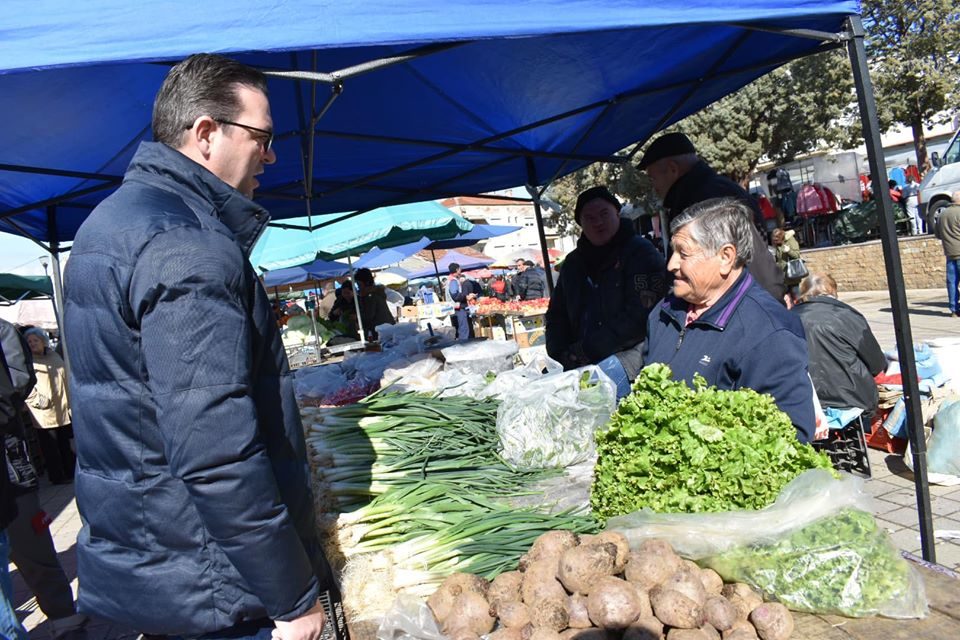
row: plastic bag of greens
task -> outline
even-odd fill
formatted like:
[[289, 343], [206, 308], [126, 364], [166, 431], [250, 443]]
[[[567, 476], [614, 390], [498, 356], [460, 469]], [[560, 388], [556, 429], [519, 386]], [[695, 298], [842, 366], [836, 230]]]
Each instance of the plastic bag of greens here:
[[785, 487], [774, 504], [760, 511], [690, 514], [659, 514], [648, 510], [608, 519], [607, 528], [624, 532], [633, 547], [648, 538], [668, 538], [678, 553], [718, 572], [726, 581], [744, 582], [793, 610], [856, 617], [879, 615], [895, 618], [920, 618], [926, 616], [928, 605], [920, 575], [901, 556], [872, 516], [870, 498], [864, 491], [864, 480], [844, 474], [838, 480], [827, 471], [816, 469], [805, 472]]
[[513, 395], [503, 396], [497, 415], [497, 430], [501, 446], [501, 454], [508, 463], [524, 469], [563, 468], [595, 457], [594, 431], [608, 421], [616, 405], [616, 391], [614, 383], [597, 367], [593, 365], [579, 369], [545, 375], [515, 389]]

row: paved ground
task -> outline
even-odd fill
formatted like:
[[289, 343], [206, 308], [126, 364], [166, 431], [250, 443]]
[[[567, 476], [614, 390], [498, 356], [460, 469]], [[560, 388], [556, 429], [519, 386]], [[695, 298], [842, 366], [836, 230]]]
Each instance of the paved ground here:
[[[913, 476], [901, 457], [871, 450], [870, 455], [873, 476], [866, 484], [868, 492], [875, 497], [875, 514], [896, 545], [904, 550], [920, 555], [919, 530]], [[71, 485], [60, 486], [44, 485], [41, 490], [41, 500], [44, 508], [54, 519], [51, 529], [64, 568], [77, 590], [75, 544], [80, 524]], [[930, 490], [935, 532], [937, 560], [941, 565], [960, 570], [960, 487], [945, 487], [931, 486]], [[949, 317], [944, 290], [918, 290], [907, 293], [915, 342], [936, 338], [960, 338], [960, 318]], [[895, 346], [894, 333], [889, 300], [886, 292], [860, 292], [843, 294], [841, 299], [854, 306], [865, 315], [882, 346], [886, 349]], [[14, 580], [15, 604], [32, 638], [49, 638], [44, 617], [13, 565], [10, 565]], [[109, 640], [137, 637], [134, 632], [100, 620], [93, 620], [88, 627], [90, 640]]]

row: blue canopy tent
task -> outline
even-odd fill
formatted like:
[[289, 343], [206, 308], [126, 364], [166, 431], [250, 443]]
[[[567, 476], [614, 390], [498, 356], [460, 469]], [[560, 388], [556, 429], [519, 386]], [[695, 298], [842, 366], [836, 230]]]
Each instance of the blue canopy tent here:
[[[626, 2], [619, 0], [418, 0], [356, 3], [307, 0], [268, 3], [219, 0], [189, 4], [164, 0], [132, 6], [124, 0], [55, 4], [42, 0], [6, 10], [0, 36], [0, 229], [33, 237], [57, 254], [73, 236], [91, 208], [115, 187], [139, 141], [148, 139], [151, 103], [169, 63], [201, 50], [227, 53], [269, 72], [278, 162], [264, 174], [259, 198], [277, 219], [307, 216], [323, 213], [350, 211], [338, 220], [388, 205], [485, 192], [526, 183], [534, 203], [546, 255], [539, 200], [552, 179], [599, 160], [626, 162], [634, 154], [614, 155], [790, 60], [827, 49], [846, 47], [851, 57], [872, 174], [883, 175], [880, 138], [857, 0], [709, 0]], [[924, 558], [934, 558], [915, 361], [889, 194], [881, 192], [881, 235], [908, 402], [908, 421], [916, 464]]]
[[353, 264], [357, 268], [378, 269], [399, 263], [427, 247], [432, 242], [427, 238], [422, 238], [418, 241], [399, 246], [383, 249], [376, 247], [368, 251], [357, 259]]

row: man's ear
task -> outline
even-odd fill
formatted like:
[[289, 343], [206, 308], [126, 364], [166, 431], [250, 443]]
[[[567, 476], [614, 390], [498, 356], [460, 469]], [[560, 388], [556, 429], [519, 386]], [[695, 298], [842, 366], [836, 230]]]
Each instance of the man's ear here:
[[216, 121], [209, 116], [205, 115], [198, 117], [194, 122], [192, 128], [187, 131], [187, 136], [185, 140], [185, 144], [192, 152], [200, 155], [205, 158], [209, 158], [216, 136], [220, 135], [222, 132]]
[[725, 277], [731, 273], [735, 266], [737, 261], [737, 251], [733, 244], [728, 243], [721, 247], [717, 254], [720, 259], [720, 273]]

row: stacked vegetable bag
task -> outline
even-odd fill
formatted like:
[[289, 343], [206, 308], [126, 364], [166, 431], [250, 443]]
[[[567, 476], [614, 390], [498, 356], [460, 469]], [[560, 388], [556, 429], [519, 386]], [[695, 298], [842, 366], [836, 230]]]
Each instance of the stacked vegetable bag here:
[[326, 553], [336, 569], [343, 569], [344, 605], [351, 620], [368, 619], [384, 614], [399, 592], [428, 596], [445, 577], [460, 570], [491, 577], [513, 565], [539, 534], [556, 527], [584, 533], [597, 529], [593, 519], [568, 512], [550, 514], [543, 508], [511, 508], [509, 498], [531, 492], [531, 486], [553, 472], [515, 470], [500, 459], [496, 420], [499, 403], [494, 399], [444, 398], [418, 394], [381, 392], [348, 407], [302, 409], [315, 481], [315, 496], [322, 538], [326, 541]]
[[607, 429], [597, 434], [598, 461], [591, 498], [595, 516], [605, 521], [607, 528], [624, 532], [634, 547], [651, 538], [668, 539], [680, 554], [716, 570], [725, 580], [745, 582], [794, 610], [855, 616], [880, 615], [903, 618], [924, 617], [927, 607], [920, 578], [898, 554], [874, 520], [861, 480], [831, 472], [828, 458], [796, 440], [794, 428], [770, 398], [749, 390], [719, 391], [696, 379], [693, 389], [671, 379], [669, 367], [655, 364], [645, 369], [633, 386], [633, 393], [621, 402]]

